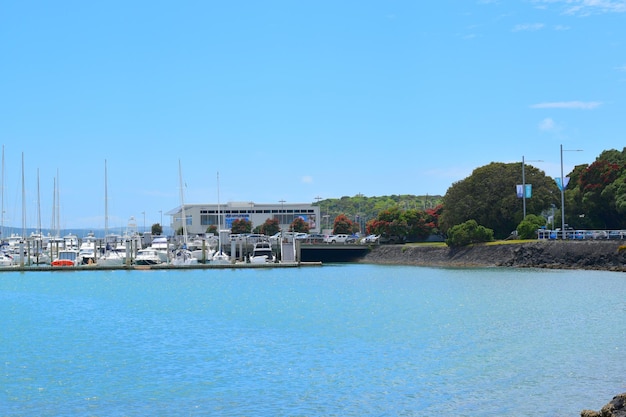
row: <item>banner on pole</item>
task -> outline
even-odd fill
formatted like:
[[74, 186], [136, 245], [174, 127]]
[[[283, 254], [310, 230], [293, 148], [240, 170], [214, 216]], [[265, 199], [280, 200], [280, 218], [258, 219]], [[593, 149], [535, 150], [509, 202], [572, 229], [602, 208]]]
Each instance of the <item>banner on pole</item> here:
[[556, 176], [555, 181], [560, 191], [563, 191], [567, 186], [569, 182], [570, 177], [564, 177], [563, 182], [564, 182], [564, 186], [561, 185], [561, 178]]
[[527, 198], [531, 198], [532, 194], [532, 185], [530, 184], [525, 184], [525, 197], [523, 193], [524, 185], [520, 184], [519, 184], [517, 185], [516, 186], [516, 193], [518, 198], [523, 198], [523, 197]]

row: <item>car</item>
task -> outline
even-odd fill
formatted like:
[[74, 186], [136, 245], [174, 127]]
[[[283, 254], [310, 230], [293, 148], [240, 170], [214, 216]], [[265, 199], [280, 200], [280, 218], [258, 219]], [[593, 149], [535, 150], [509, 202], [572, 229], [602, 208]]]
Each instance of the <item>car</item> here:
[[305, 242], [310, 243], [323, 243], [325, 238], [325, 235], [317, 233], [311, 233], [306, 237]]
[[327, 243], [346, 243], [346, 241], [349, 237], [349, 235], [345, 234], [337, 234], [335, 235], [331, 235], [327, 237]]
[[348, 236], [345, 240], [344, 243], [356, 243], [358, 239], [358, 237], [354, 235], [350, 235], [352, 236]]
[[371, 234], [369, 235], [364, 237], [361, 241], [363, 244], [367, 244], [378, 243], [379, 237], [380, 236], [375, 234]]

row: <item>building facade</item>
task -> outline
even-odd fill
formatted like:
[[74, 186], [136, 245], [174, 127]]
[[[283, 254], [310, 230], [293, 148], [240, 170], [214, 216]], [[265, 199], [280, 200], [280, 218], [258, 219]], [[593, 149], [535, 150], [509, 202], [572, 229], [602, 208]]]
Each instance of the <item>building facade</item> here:
[[[320, 208], [309, 203], [288, 204], [284, 203], [274, 204], [260, 204], [252, 202], [230, 202], [223, 204], [184, 204], [184, 210], [186, 221], [187, 235], [204, 234], [209, 226], [216, 225], [218, 230], [231, 229], [232, 222], [237, 219], [244, 219], [250, 221], [253, 229], [263, 224], [269, 219], [277, 219], [281, 229], [287, 230], [293, 221], [300, 216], [308, 224], [311, 233], [320, 233]], [[183, 206], [179, 206], [165, 214], [171, 216], [170, 226], [174, 232], [182, 228]]]

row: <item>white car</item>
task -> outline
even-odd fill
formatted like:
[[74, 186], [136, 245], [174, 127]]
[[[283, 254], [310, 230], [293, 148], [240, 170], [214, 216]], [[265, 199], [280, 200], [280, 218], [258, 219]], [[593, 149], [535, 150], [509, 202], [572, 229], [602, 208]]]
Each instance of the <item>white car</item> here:
[[338, 234], [334, 235], [331, 235], [327, 236], [326, 241], [328, 243], [344, 243], [348, 240], [349, 236], [350, 235], [344, 234]]
[[373, 243], [377, 243], [380, 236], [373, 234], [367, 236], [362, 239], [362, 243], [367, 244]]

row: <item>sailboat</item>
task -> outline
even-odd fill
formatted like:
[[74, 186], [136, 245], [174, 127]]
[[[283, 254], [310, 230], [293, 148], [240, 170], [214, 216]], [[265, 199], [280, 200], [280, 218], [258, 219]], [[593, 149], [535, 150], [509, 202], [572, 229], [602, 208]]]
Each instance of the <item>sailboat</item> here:
[[183, 241], [181, 246], [175, 250], [172, 259], [172, 265], [181, 266], [198, 264], [198, 260], [192, 256], [191, 252], [188, 248], [187, 220], [185, 211], [184, 198], [182, 175], [181, 164], [179, 159], [179, 172], [180, 192], [180, 196], [182, 215], [182, 221]]
[[37, 171], [37, 204], [38, 208], [37, 215], [37, 233], [31, 233], [30, 240], [33, 246], [30, 255], [30, 263], [38, 265], [43, 264], [50, 264], [51, 258], [47, 252], [49, 244], [49, 236], [46, 240], [42, 234], [41, 221], [40, 198], [40, 189], [39, 168]]
[[223, 252], [222, 241], [222, 216], [220, 203], [219, 190], [219, 171], [217, 174], [217, 189], [218, 211], [218, 247], [217, 251], [213, 255], [211, 262], [213, 264], [230, 264], [230, 258], [227, 254]]
[[101, 256], [98, 257], [96, 263], [101, 266], [122, 266], [125, 262], [125, 250], [123, 254], [119, 251], [115, 250], [115, 248], [110, 245], [118, 243], [115, 241], [111, 241], [108, 231], [108, 200], [107, 169], [107, 162], [105, 158], [105, 215], [104, 219], [105, 237], [105, 244], [104, 251]]

